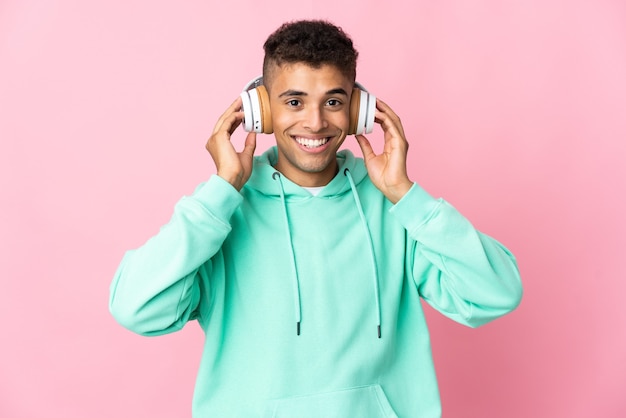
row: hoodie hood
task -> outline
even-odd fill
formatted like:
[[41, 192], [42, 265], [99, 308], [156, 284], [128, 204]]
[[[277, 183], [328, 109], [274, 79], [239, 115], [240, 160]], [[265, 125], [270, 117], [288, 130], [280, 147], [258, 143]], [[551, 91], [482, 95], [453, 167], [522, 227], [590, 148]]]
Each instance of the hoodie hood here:
[[[279, 189], [276, 185], [275, 176], [278, 172], [274, 167], [278, 159], [278, 154], [277, 147], [273, 146], [262, 154], [254, 158], [252, 174], [246, 185], [256, 190], [265, 195], [278, 198], [282, 195]], [[356, 158], [350, 150], [345, 149], [337, 152], [338, 173], [343, 173], [348, 169], [355, 184], [359, 184], [368, 174], [362, 159]], [[352, 189], [349, 181], [345, 175], [336, 175], [331, 182], [327, 184], [317, 196], [321, 198], [328, 198], [346, 193]], [[281, 176], [286, 200], [311, 198], [311, 194], [303, 188], [292, 182], [284, 176]]]

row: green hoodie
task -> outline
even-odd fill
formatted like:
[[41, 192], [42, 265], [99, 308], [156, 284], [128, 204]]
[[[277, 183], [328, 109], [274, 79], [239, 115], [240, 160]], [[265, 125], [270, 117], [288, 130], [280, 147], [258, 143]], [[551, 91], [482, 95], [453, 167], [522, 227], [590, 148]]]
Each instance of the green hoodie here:
[[169, 223], [140, 248], [126, 253], [111, 285], [110, 310], [120, 324], [141, 335], [159, 335], [179, 330], [190, 320], [197, 319], [206, 336], [193, 402], [193, 417], [362, 417], [440, 417], [441, 409], [428, 332], [420, 297], [451, 319], [474, 328], [514, 309], [521, 299], [522, 289], [514, 257], [499, 243], [475, 230], [461, 214], [442, 199], [434, 199], [417, 184], [394, 206], [369, 180], [363, 161], [345, 150], [338, 153], [339, 174], [316, 196], [288, 180], [272, 167], [278, 155], [275, 147], [255, 158], [252, 176], [240, 192], [218, 176], [213, 176], [190, 196], [180, 200]]

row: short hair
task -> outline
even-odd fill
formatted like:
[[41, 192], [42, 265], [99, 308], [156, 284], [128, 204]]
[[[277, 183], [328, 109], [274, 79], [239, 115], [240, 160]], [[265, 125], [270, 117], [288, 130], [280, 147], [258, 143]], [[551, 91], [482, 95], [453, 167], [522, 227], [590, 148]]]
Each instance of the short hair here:
[[319, 68], [323, 65], [331, 65], [335, 67], [353, 83], [356, 78], [356, 62], [359, 54], [354, 47], [351, 38], [339, 27], [327, 21], [321, 20], [302, 20], [285, 23], [269, 36], [263, 46], [265, 53], [263, 65], [263, 75], [265, 80], [269, 82], [271, 72], [274, 66], [279, 66], [285, 64], [304, 63], [314, 68]]

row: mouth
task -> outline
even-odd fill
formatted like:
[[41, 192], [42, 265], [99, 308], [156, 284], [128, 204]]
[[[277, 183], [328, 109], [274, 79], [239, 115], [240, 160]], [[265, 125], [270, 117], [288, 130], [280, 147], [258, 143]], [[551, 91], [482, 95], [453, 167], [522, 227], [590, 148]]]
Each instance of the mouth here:
[[330, 141], [331, 137], [315, 138], [309, 138], [297, 136], [292, 136], [293, 139], [300, 145], [308, 149], [314, 149], [322, 147]]

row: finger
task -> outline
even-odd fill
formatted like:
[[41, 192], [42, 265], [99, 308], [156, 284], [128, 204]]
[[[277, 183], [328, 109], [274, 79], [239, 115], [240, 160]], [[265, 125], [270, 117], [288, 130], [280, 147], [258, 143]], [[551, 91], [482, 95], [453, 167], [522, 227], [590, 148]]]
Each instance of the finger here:
[[378, 117], [387, 116], [392, 121], [397, 124], [401, 126], [401, 120], [399, 116], [395, 113], [391, 107], [381, 100], [377, 98], [376, 107], [377, 110], [376, 114]]
[[256, 146], [256, 133], [254, 132], [250, 132], [246, 137], [246, 139], [244, 145], [244, 149], [242, 150], [242, 154], [244, 154], [251, 158], [253, 157]]
[[388, 115], [393, 119], [398, 121], [400, 120], [399, 116], [395, 113], [391, 107], [383, 101], [379, 99], [377, 99], [376, 104], [376, 109], [379, 111]]
[[228, 119], [224, 125], [224, 128], [226, 128], [229, 135], [232, 135], [233, 133], [242, 122], [244, 118], [244, 113], [239, 111], [232, 114], [232, 118]]
[[[213, 133], [214, 134], [220, 130], [225, 128], [231, 132], [234, 131], [231, 126], [238, 120], [239, 124], [243, 118], [243, 112], [241, 112], [242, 100], [240, 95], [226, 110], [220, 117], [216, 123]], [[237, 119], [233, 119], [232, 116], [238, 113], [242, 113]]]
[[[399, 120], [395, 120], [390, 116], [384, 113], [377, 112], [375, 117], [375, 121], [380, 124], [383, 130], [387, 134], [389, 134], [393, 137], [397, 137], [405, 139], [404, 131], [401, 123]], [[385, 135], [386, 138], [389, 135]]]
[[389, 133], [393, 136], [397, 136], [405, 140], [405, 135], [402, 123], [399, 116], [393, 112], [394, 111], [383, 102], [380, 102], [380, 106], [378, 106], [375, 115], [375, 122], [380, 124], [384, 131]]
[[234, 112], [227, 116], [222, 116], [219, 123], [216, 126], [212, 134], [208, 139], [205, 148], [211, 152], [209, 148], [214, 147], [218, 144], [231, 141], [231, 136], [234, 131], [241, 123], [243, 119], [243, 112]]
[[367, 138], [363, 135], [357, 135], [355, 136], [360, 147], [363, 155], [364, 160], [367, 161], [372, 158], [376, 156], [371, 145], [371, 144]]
[[220, 124], [216, 126], [212, 135], [214, 137], [230, 140], [230, 137], [239, 125], [242, 123], [244, 115], [243, 112], [234, 112], [223, 119]]

